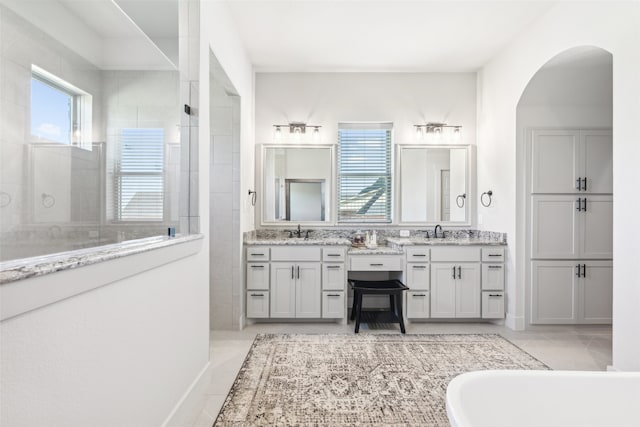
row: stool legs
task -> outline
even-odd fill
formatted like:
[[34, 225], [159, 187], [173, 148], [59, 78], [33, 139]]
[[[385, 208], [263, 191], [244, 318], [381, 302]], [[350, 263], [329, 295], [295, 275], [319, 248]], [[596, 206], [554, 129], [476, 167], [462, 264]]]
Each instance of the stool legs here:
[[397, 314], [400, 326], [401, 332], [403, 334], [405, 334], [405, 327], [403, 319], [403, 310], [402, 295], [401, 293], [399, 294], [395, 294], [396, 303], [397, 309]]
[[359, 292], [358, 291], [354, 289], [353, 294], [353, 300], [352, 309], [351, 313], [350, 320], [354, 320], [356, 316], [357, 306], [358, 308], [357, 303], [358, 297], [357, 297]]
[[354, 296], [357, 300], [356, 315], [355, 333], [358, 333], [359, 331], [361, 315], [362, 303], [362, 293], [358, 292], [357, 294], [357, 298]]

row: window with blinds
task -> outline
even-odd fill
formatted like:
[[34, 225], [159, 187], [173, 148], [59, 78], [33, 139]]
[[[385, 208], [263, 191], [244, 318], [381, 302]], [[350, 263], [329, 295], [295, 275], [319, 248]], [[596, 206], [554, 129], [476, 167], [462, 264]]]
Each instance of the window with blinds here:
[[115, 188], [116, 211], [114, 216], [121, 221], [163, 221], [164, 201], [164, 130], [160, 128], [121, 129], [119, 153], [116, 163], [115, 174], [116, 179]]
[[391, 208], [392, 170], [391, 165], [392, 123], [340, 123], [339, 128], [338, 161], [338, 222], [378, 222], [387, 223], [391, 222]]

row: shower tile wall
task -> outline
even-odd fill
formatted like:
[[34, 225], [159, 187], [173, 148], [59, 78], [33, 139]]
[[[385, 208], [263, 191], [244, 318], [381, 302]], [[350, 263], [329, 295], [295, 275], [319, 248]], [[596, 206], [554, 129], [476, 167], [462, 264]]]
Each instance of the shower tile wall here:
[[240, 97], [228, 95], [217, 78], [211, 80], [211, 119], [210, 200], [211, 230], [210, 251], [211, 315], [210, 324], [212, 329], [238, 329], [241, 309], [241, 253], [239, 197], [240, 173]]

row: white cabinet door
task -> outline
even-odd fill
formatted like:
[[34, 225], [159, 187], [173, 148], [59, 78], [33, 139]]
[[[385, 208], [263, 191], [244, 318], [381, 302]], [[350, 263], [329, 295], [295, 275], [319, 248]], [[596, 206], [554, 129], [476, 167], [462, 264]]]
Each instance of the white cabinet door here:
[[586, 179], [586, 192], [583, 184], [583, 192], [609, 194], [613, 192], [612, 132], [609, 130], [588, 130], [580, 132], [581, 146], [581, 164], [583, 172], [579, 175]]
[[531, 324], [567, 324], [576, 323], [578, 319], [577, 306], [577, 288], [578, 284], [577, 267], [580, 264], [576, 261], [532, 261], [531, 266]]
[[480, 280], [481, 275], [480, 270], [480, 264], [462, 263], [456, 266], [458, 273], [456, 283], [456, 293], [455, 297], [456, 301], [456, 310], [455, 317], [461, 318], [477, 318], [481, 317], [480, 304], [481, 293]]
[[246, 312], [248, 318], [269, 318], [269, 291], [247, 291], [247, 303]]
[[454, 275], [454, 270], [455, 264], [451, 263], [436, 263], [431, 265], [431, 317], [436, 318], [453, 318], [456, 314], [456, 281]]
[[576, 222], [579, 218], [578, 203], [579, 195], [540, 195], [531, 197], [531, 228], [531, 258], [578, 258], [578, 228]]
[[407, 274], [406, 285], [412, 290], [429, 290], [429, 281], [430, 277], [429, 268], [429, 264], [423, 263], [407, 263]]
[[345, 291], [345, 269], [344, 264], [340, 263], [323, 263], [322, 284], [322, 290], [334, 290]]
[[532, 132], [531, 151], [531, 193], [578, 193], [576, 180], [580, 176], [578, 160], [580, 139], [579, 131], [555, 130], [536, 130]]
[[296, 263], [296, 270], [295, 309], [295, 317], [300, 318], [317, 318], [321, 317], [321, 292], [322, 288], [320, 263]]
[[577, 213], [579, 217], [579, 254], [580, 258], [593, 259], [608, 259], [613, 258], [613, 196], [594, 196], [585, 195], [582, 199], [582, 204], [583, 210]]
[[270, 306], [271, 318], [291, 318], [296, 316], [296, 292], [295, 265], [292, 263], [271, 263]]
[[587, 261], [582, 263], [583, 265], [582, 270], [583, 276], [581, 280], [579, 303], [579, 311], [580, 323], [592, 323], [609, 324], [612, 322], [613, 264], [611, 261]]
[[322, 292], [322, 318], [344, 318], [345, 314], [345, 292], [343, 291], [335, 292], [337, 291], [331, 291], [327, 292]]
[[406, 314], [407, 318], [412, 318], [416, 319], [423, 318], [430, 318], [430, 305], [429, 290], [424, 290], [422, 291], [408, 291], [407, 295]]
[[246, 273], [247, 279], [246, 281], [248, 290], [269, 290], [269, 263], [247, 263], [247, 269]]
[[481, 284], [482, 290], [504, 290], [504, 279], [505, 275], [504, 270], [504, 264], [494, 264], [482, 263], [482, 273]]

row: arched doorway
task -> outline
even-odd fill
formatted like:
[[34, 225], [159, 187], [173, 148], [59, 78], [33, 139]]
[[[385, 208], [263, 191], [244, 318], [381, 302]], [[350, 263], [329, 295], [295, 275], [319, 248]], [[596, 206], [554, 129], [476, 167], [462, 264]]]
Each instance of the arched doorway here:
[[536, 72], [521, 95], [516, 114], [518, 171], [517, 176], [517, 219], [519, 240], [524, 243], [517, 260], [518, 281], [525, 284], [525, 314], [527, 327], [538, 324], [610, 324], [612, 305], [612, 208], [613, 204], [612, 163], [612, 54], [602, 49], [590, 46], [581, 46], [564, 51], [550, 60]]

